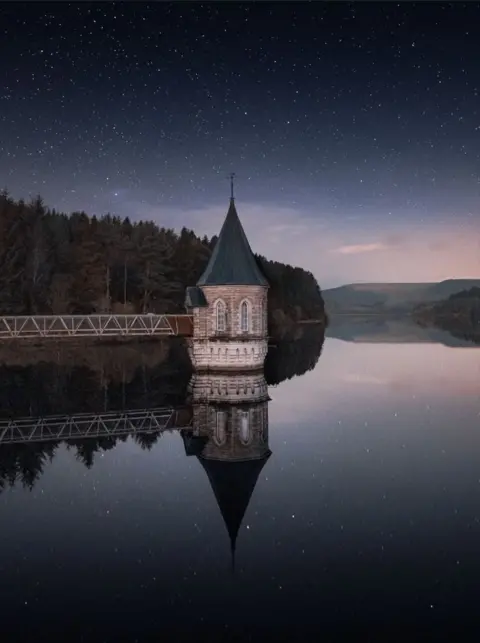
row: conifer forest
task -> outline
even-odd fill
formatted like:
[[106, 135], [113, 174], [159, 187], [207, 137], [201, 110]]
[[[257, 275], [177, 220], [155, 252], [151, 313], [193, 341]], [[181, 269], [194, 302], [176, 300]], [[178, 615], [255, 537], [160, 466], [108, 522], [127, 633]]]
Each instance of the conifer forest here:
[[[3, 315], [126, 313], [183, 313], [185, 288], [195, 284], [207, 263], [217, 239], [197, 236], [194, 231], [183, 228], [178, 233], [149, 221], [134, 222], [107, 214], [99, 218], [83, 212], [61, 213], [47, 207], [39, 195], [29, 202], [13, 200], [5, 189], [0, 195], [0, 310]], [[312, 274], [302, 269], [257, 256], [257, 260], [270, 285], [269, 298], [269, 322], [278, 327], [305, 320], [325, 321], [324, 306], [320, 288]]]

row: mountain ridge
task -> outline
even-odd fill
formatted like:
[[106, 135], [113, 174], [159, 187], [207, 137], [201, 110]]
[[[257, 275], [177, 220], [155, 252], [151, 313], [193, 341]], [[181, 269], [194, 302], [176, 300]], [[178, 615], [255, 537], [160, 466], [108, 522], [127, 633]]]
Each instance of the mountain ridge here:
[[371, 314], [394, 313], [407, 313], [420, 304], [441, 301], [456, 293], [475, 287], [480, 287], [480, 279], [449, 279], [439, 282], [390, 282], [354, 283], [323, 290], [322, 293], [327, 313], [332, 314], [367, 313]]

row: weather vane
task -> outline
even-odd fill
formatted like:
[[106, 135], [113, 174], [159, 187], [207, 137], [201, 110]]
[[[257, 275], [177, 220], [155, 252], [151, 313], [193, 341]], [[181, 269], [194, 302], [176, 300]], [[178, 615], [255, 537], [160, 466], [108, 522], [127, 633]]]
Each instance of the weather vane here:
[[234, 183], [235, 173], [233, 172], [229, 174], [227, 178], [231, 179], [230, 180], [231, 194], [231, 198], [233, 201], [234, 197]]

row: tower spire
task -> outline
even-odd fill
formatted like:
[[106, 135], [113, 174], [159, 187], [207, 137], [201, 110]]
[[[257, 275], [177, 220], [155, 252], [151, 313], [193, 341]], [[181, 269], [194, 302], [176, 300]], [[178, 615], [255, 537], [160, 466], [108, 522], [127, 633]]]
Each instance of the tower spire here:
[[231, 572], [233, 576], [235, 573], [235, 563], [236, 543], [236, 537], [235, 539], [231, 539]]
[[233, 172], [229, 174], [228, 178], [230, 179], [231, 194], [230, 198], [232, 202], [234, 199], [234, 183], [235, 173]]
[[231, 195], [227, 214], [216, 243], [206, 268], [196, 285], [200, 287], [214, 285], [251, 285], [268, 286], [268, 282], [262, 274], [251, 249], [236, 210], [234, 196], [234, 181], [235, 173], [231, 173], [228, 177], [230, 179]]

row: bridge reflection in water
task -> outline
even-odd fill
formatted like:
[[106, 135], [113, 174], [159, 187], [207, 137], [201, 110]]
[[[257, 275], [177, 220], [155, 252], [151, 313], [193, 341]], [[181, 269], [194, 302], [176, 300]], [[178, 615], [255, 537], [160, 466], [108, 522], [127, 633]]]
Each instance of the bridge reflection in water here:
[[175, 409], [171, 407], [162, 407], [151, 409], [136, 409], [129, 411], [114, 411], [107, 413], [79, 413], [75, 415], [51, 415], [47, 417], [34, 418], [28, 417], [0, 421], [0, 444], [23, 444], [32, 442], [63, 441], [95, 438], [116, 437], [138, 433], [156, 433], [168, 430], [190, 428], [192, 421], [192, 413], [190, 408]]
[[122, 412], [111, 412], [96, 414], [83, 414], [51, 416], [35, 418], [27, 417], [0, 421], [0, 444], [19, 444], [50, 441], [65, 441], [81, 439], [109, 437], [113, 438], [121, 436], [139, 433], [155, 433], [174, 429], [191, 428], [192, 413], [190, 408], [175, 409], [171, 407], [160, 408], [133, 410]]
[[[0, 471], [5, 471], [8, 481], [12, 483], [19, 468], [16, 453], [22, 458], [28, 448], [29, 462], [37, 462], [32, 454], [53, 456], [55, 445], [63, 442], [72, 444], [88, 452], [84, 447], [92, 441], [107, 438], [113, 446], [117, 439], [125, 440], [127, 436], [142, 438], [141, 444], [151, 445], [153, 440], [165, 431], [178, 431], [183, 441], [186, 455], [197, 457], [207, 475], [230, 537], [233, 564], [238, 532], [260, 474], [270, 455], [268, 435], [268, 388], [263, 372], [247, 373], [196, 373], [191, 377], [185, 406], [181, 408], [166, 407], [94, 414], [61, 415], [35, 418], [14, 418], [0, 421]], [[35, 481], [43, 469], [31, 473], [29, 479]], [[6, 481], [0, 480], [0, 490]], [[94, 462], [91, 456], [89, 467]]]

